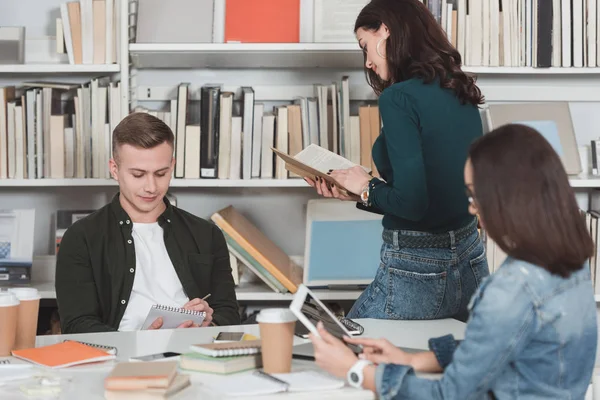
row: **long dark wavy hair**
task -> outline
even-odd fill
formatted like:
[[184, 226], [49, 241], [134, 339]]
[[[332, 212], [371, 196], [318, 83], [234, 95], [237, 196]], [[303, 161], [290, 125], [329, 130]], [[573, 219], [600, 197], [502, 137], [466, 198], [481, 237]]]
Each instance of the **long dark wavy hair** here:
[[418, 0], [373, 0], [362, 9], [356, 20], [354, 32], [360, 28], [375, 32], [384, 24], [388, 27], [390, 34], [386, 41], [386, 59], [390, 76], [390, 80], [384, 81], [374, 72], [365, 66], [367, 81], [377, 95], [390, 85], [413, 78], [419, 78], [428, 83], [439, 78], [441, 87], [453, 90], [462, 104], [470, 104], [478, 106], [484, 103], [484, 98], [475, 82], [475, 78], [466, 74], [461, 68], [461, 56], [448, 40], [446, 34], [425, 5]]

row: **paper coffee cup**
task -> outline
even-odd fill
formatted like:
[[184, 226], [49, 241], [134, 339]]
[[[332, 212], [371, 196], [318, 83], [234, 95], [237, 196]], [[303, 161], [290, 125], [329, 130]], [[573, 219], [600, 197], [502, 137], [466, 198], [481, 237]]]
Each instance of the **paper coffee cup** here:
[[264, 309], [258, 314], [257, 319], [259, 325], [261, 340], [263, 368], [266, 373], [287, 373], [291, 372], [291, 368], [293, 344], [293, 339], [296, 317], [289, 309], [280, 308], [282, 309]]
[[17, 325], [17, 316], [19, 304], [19, 300], [13, 293], [7, 292], [0, 292], [0, 356], [10, 356], [15, 344]]
[[19, 299], [20, 303], [18, 309], [17, 328], [16, 332], [15, 349], [23, 349], [35, 347], [35, 342], [37, 331], [38, 316], [39, 310], [40, 296], [38, 290], [34, 288], [10, 288], [9, 292], [14, 294]]

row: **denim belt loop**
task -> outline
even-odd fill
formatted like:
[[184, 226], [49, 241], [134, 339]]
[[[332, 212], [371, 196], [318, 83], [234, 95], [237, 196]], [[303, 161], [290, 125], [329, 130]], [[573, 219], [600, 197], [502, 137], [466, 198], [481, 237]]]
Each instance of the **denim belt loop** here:
[[456, 242], [455, 231], [449, 231], [450, 241], [450, 249], [452, 250], [456, 250]]
[[398, 236], [399, 238], [399, 233], [397, 230], [393, 232], [393, 244], [394, 248], [399, 248], [399, 241]]

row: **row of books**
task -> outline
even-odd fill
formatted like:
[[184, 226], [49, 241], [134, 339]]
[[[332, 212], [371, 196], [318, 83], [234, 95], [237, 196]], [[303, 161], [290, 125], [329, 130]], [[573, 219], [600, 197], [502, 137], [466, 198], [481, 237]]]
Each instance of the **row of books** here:
[[112, 82], [107, 78], [96, 78], [81, 85], [44, 82], [26, 82], [18, 89], [13, 86], [0, 88], [0, 179], [81, 178], [109, 178], [108, 161], [111, 156], [112, 131], [122, 118], [121, 111], [120, 82]]
[[119, 62], [119, 17], [120, 13], [119, 2], [114, 0], [79, 0], [60, 4], [60, 17], [56, 19], [56, 40], [58, 53], [66, 53], [70, 64], [110, 64]]
[[[310, 42], [356, 42], [353, 31], [354, 19], [369, 0], [185, 0], [172, 0], [168, 2], [161, 0], [146, 0], [137, 2], [136, 43], [287, 43]], [[173, 29], [173, 22], [178, 27]]]
[[600, 8], [597, 0], [420, 0], [425, 3], [436, 19], [446, 31], [449, 39], [462, 55], [464, 65], [474, 66], [543, 67], [593, 67], [600, 66]]
[[200, 107], [190, 100], [190, 83], [179, 84], [177, 99], [170, 102], [167, 109], [159, 111], [139, 107], [134, 111], [151, 113], [171, 127], [176, 137], [175, 153], [176, 161], [174, 177], [191, 179], [206, 178], [233, 179], [271, 178], [286, 179], [290, 176], [281, 159], [275, 159], [272, 147], [293, 156], [312, 144], [316, 145], [340, 155], [355, 163], [376, 170], [371, 158], [371, 147], [380, 132], [381, 122], [378, 107], [374, 105], [360, 105], [358, 115], [350, 115], [349, 85], [348, 77], [343, 77], [341, 83], [335, 82], [329, 85], [314, 84], [315, 95], [311, 97], [298, 97], [289, 104], [276, 106], [272, 110], [267, 110], [265, 104], [256, 101], [253, 87], [242, 87], [240, 102], [234, 101], [235, 93], [221, 90], [222, 85], [203, 85], [200, 90]]

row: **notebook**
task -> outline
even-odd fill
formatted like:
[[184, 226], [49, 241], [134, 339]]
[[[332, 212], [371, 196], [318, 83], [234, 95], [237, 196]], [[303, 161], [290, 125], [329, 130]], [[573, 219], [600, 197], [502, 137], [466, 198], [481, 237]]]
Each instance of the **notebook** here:
[[239, 396], [253, 396], [264, 395], [287, 391], [292, 392], [302, 392], [313, 391], [318, 392], [341, 389], [345, 384], [343, 380], [335, 379], [316, 371], [303, 371], [284, 374], [273, 374], [272, 376], [289, 384], [285, 385], [253, 372], [233, 376], [207, 385], [211, 391], [232, 397]]
[[189, 375], [183, 375], [177, 374], [173, 380], [170, 386], [166, 388], [152, 388], [141, 390], [105, 390], [105, 400], [136, 400], [163, 399], [167, 399], [191, 385], [190, 384], [190, 379]]
[[111, 372], [105, 379], [104, 386], [106, 390], [145, 390], [151, 388], [165, 389], [170, 387], [177, 373], [177, 361], [169, 362], [122, 362], [116, 365]]
[[52, 368], [60, 368], [84, 364], [115, 359], [115, 355], [108, 354], [107, 352], [73, 341], [69, 341], [47, 346], [13, 351], [11, 352], [14, 357], [40, 365]]
[[[88, 343], [89, 342], [76, 341], [75, 342], [79, 343], [96, 348], [103, 351], [107, 352], [107, 353], [112, 355], [116, 355], [118, 351], [116, 347], [104, 345]], [[71, 340], [65, 340], [62, 342], [69, 342], [73, 340]]]
[[195, 352], [211, 357], [226, 357], [257, 354], [261, 351], [261, 340], [248, 340], [250, 341], [245, 341], [221, 343], [191, 345], [190, 349]]
[[183, 309], [184, 308], [173, 307], [162, 305], [153, 305], [150, 310], [142, 326], [141, 330], [146, 330], [157, 318], [162, 317], [163, 319], [163, 324], [161, 329], [175, 329], [184, 322], [190, 320], [196, 324], [201, 325], [206, 316], [206, 312], [201, 312]]
[[180, 359], [180, 368], [184, 370], [206, 373], [220, 374], [224, 375], [246, 371], [258, 368], [262, 366], [262, 358], [260, 354], [244, 356], [218, 357], [211, 357], [195, 352], [191, 352], [182, 355]]

